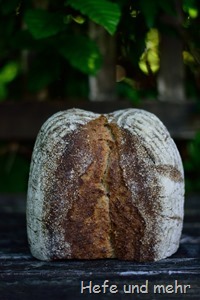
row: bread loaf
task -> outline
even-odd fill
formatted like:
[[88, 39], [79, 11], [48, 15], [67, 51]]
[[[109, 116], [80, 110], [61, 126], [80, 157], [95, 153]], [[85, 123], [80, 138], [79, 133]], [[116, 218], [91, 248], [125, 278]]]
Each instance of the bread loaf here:
[[184, 187], [184, 176], [181, 158], [174, 142], [162, 122], [154, 115], [143, 110], [133, 109], [120, 110], [110, 114], [102, 115], [78, 109], [71, 109], [55, 114], [44, 123], [37, 137], [33, 152], [29, 179], [27, 203], [27, 227], [29, 244], [33, 256], [42, 260], [115, 258], [139, 261], [155, 261], [170, 256], [178, 250], [183, 221]]

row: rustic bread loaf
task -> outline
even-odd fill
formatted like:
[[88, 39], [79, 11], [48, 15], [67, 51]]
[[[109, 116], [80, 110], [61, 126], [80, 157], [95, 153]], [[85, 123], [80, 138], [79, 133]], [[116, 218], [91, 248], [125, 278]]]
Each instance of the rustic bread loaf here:
[[32, 255], [41, 260], [69, 259], [71, 258], [84, 259], [115, 258], [140, 261], [155, 261], [169, 256], [176, 252], [179, 244], [183, 221], [184, 187], [184, 177], [181, 159], [175, 144], [164, 126], [156, 116], [146, 111], [135, 109], [128, 109], [119, 111], [106, 115], [101, 115], [78, 109], [71, 109], [54, 115], [42, 126], [36, 141], [32, 157], [29, 180], [27, 206], [27, 224], [28, 238]]

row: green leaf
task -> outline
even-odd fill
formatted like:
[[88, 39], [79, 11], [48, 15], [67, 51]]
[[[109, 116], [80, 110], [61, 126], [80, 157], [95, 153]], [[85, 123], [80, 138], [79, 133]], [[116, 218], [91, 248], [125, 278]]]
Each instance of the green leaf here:
[[29, 160], [26, 159], [19, 154], [15, 152], [10, 152], [0, 156], [0, 193], [17, 192], [26, 192], [27, 188], [28, 179], [30, 164]]
[[101, 55], [98, 48], [94, 42], [87, 37], [83, 36], [66, 36], [64, 41], [60, 43], [59, 51], [69, 62], [72, 66], [87, 74], [96, 74], [100, 67], [102, 62]]
[[117, 91], [120, 97], [127, 99], [129, 99], [135, 104], [139, 104], [140, 102], [140, 96], [138, 91], [128, 84], [128, 79], [125, 79], [124, 82], [121, 82], [117, 84]]
[[186, 10], [186, 12], [191, 8], [196, 8], [197, 7], [196, 2], [196, 0], [183, 0], [183, 8], [185, 12]]
[[12, 46], [16, 49], [24, 50], [22, 49], [31, 50], [37, 50], [43, 47], [44, 41], [42, 40], [38, 40], [34, 39], [31, 33], [26, 29], [24, 30], [18, 30], [10, 42]]
[[7, 84], [14, 80], [18, 74], [19, 72], [19, 64], [15, 61], [10, 61], [0, 69], [0, 102], [4, 100], [7, 96], [8, 95], [8, 91]]
[[154, 26], [155, 20], [156, 15], [158, 11], [158, 5], [156, 0], [150, 0], [152, 1], [146, 0], [140, 0], [139, 5], [140, 3], [140, 7], [145, 19], [146, 23], [149, 28], [152, 28]]
[[161, 9], [166, 13], [172, 16], [176, 16], [177, 14], [177, 10], [175, 6], [175, 1], [170, 1], [172, 0], [168, 1], [170, 0], [166, 1], [165, 0], [163, 1], [157, 0], [157, 2]]
[[62, 30], [64, 26], [63, 20], [63, 16], [59, 13], [54, 13], [50, 12], [40, 9], [31, 9], [33, 10], [28, 10], [25, 14], [25, 21], [27, 25], [29, 30], [35, 39], [39, 39], [46, 38], [48, 37], [56, 34]]
[[118, 4], [104, 0], [69, 0], [64, 3], [67, 5], [71, 5], [74, 9], [78, 10], [83, 14], [87, 16], [93, 21], [98, 24], [102, 26], [112, 35], [115, 33], [118, 24], [120, 19], [121, 14], [120, 7]]
[[17, 75], [19, 70], [19, 66], [17, 62], [13, 61], [11, 61], [7, 63], [0, 71], [0, 83], [3, 84], [11, 82]]
[[5, 84], [0, 83], [0, 102], [3, 102], [6, 98], [8, 94], [8, 92], [7, 88]]
[[197, 1], [195, 0], [183, 0], [183, 10], [187, 13], [189, 14], [190, 18], [194, 19], [198, 17], [199, 13], [198, 7], [197, 5]]
[[11, 1], [5, 1], [2, 3], [1, 4], [1, 9], [2, 13], [6, 15], [7, 14], [14, 12], [12, 11], [18, 12], [16, 11], [20, 8], [21, 4], [21, 1], [19, 0], [11, 0], [13, 1], [9, 0]]
[[38, 59], [36, 59], [30, 69], [28, 79], [28, 87], [31, 92], [36, 92], [47, 86], [54, 81], [59, 78], [60, 66], [58, 59], [53, 53], [47, 53], [46, 55], [42, 54], [38, 55]]
[[189, 161], [192, 165], [194, 170], [199, 170], [200, 166], [200, 158], [199, 154], [200, 144], [200, 132], [197, 132], [194, 139], [192, 140], [188, 146]]

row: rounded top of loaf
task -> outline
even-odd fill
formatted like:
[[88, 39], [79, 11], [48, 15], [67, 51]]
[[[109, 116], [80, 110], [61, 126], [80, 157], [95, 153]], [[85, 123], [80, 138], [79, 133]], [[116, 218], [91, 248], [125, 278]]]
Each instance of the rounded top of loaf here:
[[[27, 221], [29, 241], [33, 255], [39, 259], [50, 260], [53, 252], [56, 258], [73, 256], [72, 246], [66, 236], [66, 229], [63, 225], [69, 211], [80, 195], [80, 185], [91, 166], [98, 161], [103, 161], [101, 149], [103, 147], [109, 151], [106, 168], [103, 181], [107, 175], [112, 156], [111, 146], [117, 151], [118, 162], [124, 187], [131, 193], [131, 204], [141, 217], [144, 234], [137, 239], [140, 243], [140, 260], [157, 260], [170, 255], [176, 250], [179, 242], [183, 218], [184, 176], [182, 162], [175, 144], [163, 123], [153, 114], [140, 109], [126, 109], [103, 115], [74, 108], [69, 110], [56, 113], [43, 124], [37, 138], [33, 153], [30, 171], [28, 192], [27, 213]], [[95, 137], [94, 131], [92, 133], [88, 128], [97, 131], [97, 142], [93, 146], [99, 154], [98, 158], [94, 155], [91, 145], [91, 136]], [[105, 127], [103, 131], [98, 133], [98, 123]], [[106, 184], [104, 193], [110, 189]], [[49, 231], [50, 226], [53, 233]], [[102, 132], [106, 133], [107, 137]]]

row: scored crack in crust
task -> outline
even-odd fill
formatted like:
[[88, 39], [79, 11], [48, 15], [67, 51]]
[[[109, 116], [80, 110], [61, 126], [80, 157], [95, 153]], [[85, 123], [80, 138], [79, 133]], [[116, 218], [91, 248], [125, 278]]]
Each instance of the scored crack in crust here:
[[[126, 110], [108, 115], [99, 115], [75, 109], [58, 114], [58, 125], [53, 118], [44, 127], [37, 140], [33, 157], [29, 182], [27, 213], [28, 236], [32, 254], [36, 257], [43, 260], [50, 260], [76, 258], [81, 259], [116, 258], [140, 261], [149, 261], [156, 260], [169, 256], [177, 250], [181, 232], [183, 217], [183, 194], [184, 188], [182, 166], [176, 149], [167, 131], [159, 120], [151, 114], [138, 110]], [[45, 144], [52, 139], [51, 145]], [[65, 113], [69, 124], [65, 121]], [[72, 118], [75, 114], [75, 122]]]
[[132, 196], [130, 191], [127, 186], [123, 174], [123, 168], [120, 164], [121, 149], [122, 141], [124, 138], [121, 131], [116, 124], [110, 123], [108, 126], [110, 131], [114, 137], [115, 142], [112, 149], [110, 159], [109, 165], [109, 169], [107, 179], [110, 192], [110, 218], [112, 226], [112, 231], [113, 243], [115, 251], [116, 257], [121, 259], [125, 259], [136, 260], [140, 259], [140, 251], [141, 241], [143, 237], [145, 228], [145, 223], [140, 213], [132, 200]]
[[[123, 250], [130, 244], [125, 239], [134, 243], [132, 231], [132, 227], [127, 221], [128, 217], [128, 210], [134, 224], [133, 204], [130, 201], [131, 196], [127, 189], [122, 181], [122, 175], [120, 170], [118, 153], [116, 141], [106, 117], [102, 116], [86, 124], [77, 136], [78, 140], [74, 139], [74, 146], [69, 153], [68, 151], [64, 153], [58, 165], [55, 176], [57, 179], [56, 183], [50, 191], [48, 195], [48, 209], [46, 209], [45, 224], [47, 225], [46, 219], [51, 221], [47, 228], [52, 237], [57, 236], [57, 232], [65, 228], [65, 239], [70, 246], [70, 255], [66, 252], [66, 258], [83, 258], [92, 259], [97, 258], [120, 257], [122, 258], [128, 255], [132, 257], [133, 244], [128, 252]], [[76, 180], [68, 191], [68, 198], [72, 199], [70, 207], [65, 216], [62, 209], [62, 220], [58, 224], [57, 216], [58, 206], [59, 201], [55, 201], [54, 196], [62, 193], [64, 183], [70, 185], [70, 175], [66, 177], [66, 169], [71, 175], [74, 165], [81, 163], [77, 160], [76, 153], [80, 147], [93, 158], [85, 173], [80, 177], [77, 172]], [[51, 252], [51, 259], [56, 259], [63, 255], [63, 248], [60, 255], [57, 246], [57, 241], [52, 238], [52, 242], [50, 246]], [[77, 193], [74, 195], [75, 190], [80, 191]], [[135, 215], [135, 220], [139, 219]]]
[[[109, 197], [106, 182], [107, 166], [110, 153], [110, 149], [108, 143], [113, 143], [113, 140], [105, 126], [106, 118], [103, 116], [91, 121], [86, 125], [82, 129], [78, 136], [78, 142], [92, 158], [92, 162], [83, 175], [78, 178], [78, 190], [79, 192], [75, 201], [74, 201], [66, 219], [64, 226], [66, 229], [66, 238], [69, 242], [71, 244], [72, 258], [85, 258], [90, 259], [112, 257], [113, 255], [113, 248], [110, 239], [111, 225], [109, 215]], [[73, 164], [80, 163], [80, 162], [77, 161]]]
[[[83, 127], [79, 133], [74, 139], [74, 146], [70, 152], [66, 151], [63, 155], [56, 171], [56, 183], [49, 192], [47, 196], [48, 200], [48, 207], [44, 222], [47, 226], [46, 220], [52, 220], [48, 226], [51, 238], [50, 250], [51, 250], [51, 259], [66, 258], [90, 259], [101, 258], [112, 258], [117, 257], [123, 259], [135, 259], [139, 258], [140, 246], [139, 246], [143, 233], [143, 228], [144, 223], [138, 211], [131, 200], [131, 194], [128, 190], [124, 182], [121, 169], [119, 165], [119, 156], [118, 149], [121, 137], [120, 131], [115, 124], [109, 124], [106, 116], [100, 116]], [[66, 174], [66, 170], [71, 173], [75, 165], [82, 162], [76, 160], [76, 152], [80, 151], [80, 147], [92, 157], [92, 161], [82, 176], [77, 175], [76, 184], [72, 183], [67, 196], [72, 199], [70, 207], [65, 216], [62, 209], [62, 221], [56, 224], [59, 201], [55, 201], [54, 194], [62, 194], [64, 184], [70, 184], [70, 176]], [[57, 232], [64, 229], [65, 233], [65, 240], [70, 246], [70, 255], [67, 250], [64, 257], [63, 249], [58, 250], [58, 242], [53, 236], [57, 236]], [[74, 195], [75, 190], [79, 190], [75, 198]]]

